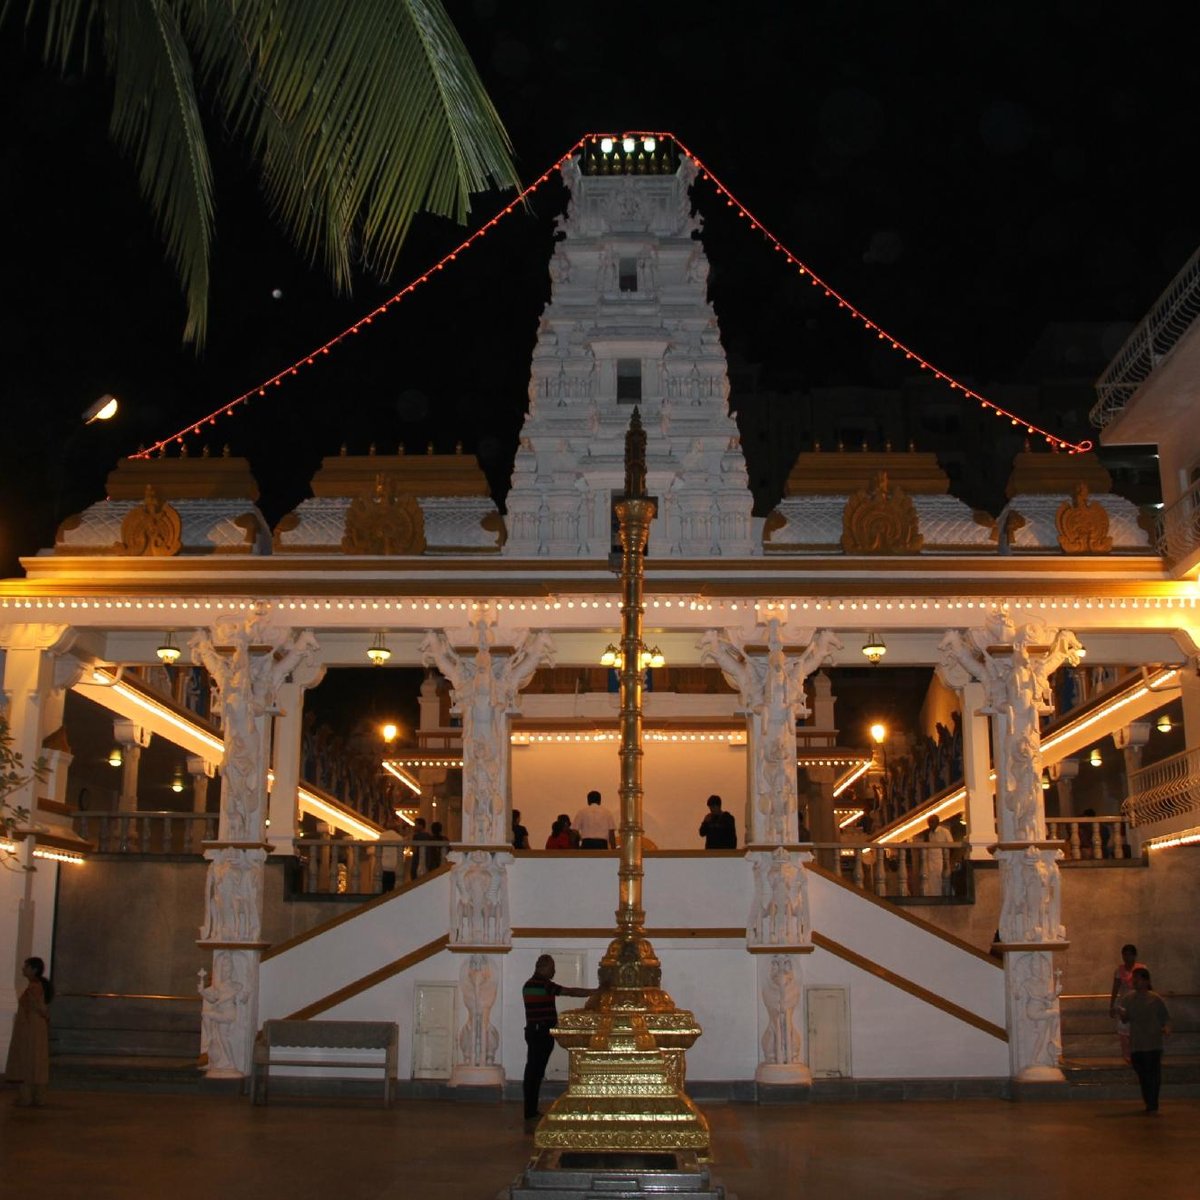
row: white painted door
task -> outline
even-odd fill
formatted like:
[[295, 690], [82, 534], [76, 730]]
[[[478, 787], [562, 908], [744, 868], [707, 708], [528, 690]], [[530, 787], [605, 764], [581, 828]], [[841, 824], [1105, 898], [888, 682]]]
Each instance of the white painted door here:
[[850, 1044], [847, 989], [834, 987], [808, 987], [806, 991], [808, 1061], [813, 1077], [846, 1078], [851, 1076]]
[[454, 1063], [455, 1030], [454, 1025], [457, 1008], [457, 986], [453, 984], [416, 984], [414, 999], [413, 1060], [413, 1079], [449, 1079]]
[[[595, 986], [595, 980], [588, 978], [588, 955], [585, 951], [552, 949], [547, 951], [554, 959], [556, 965], [555, 982], [568, 987]], [[567, 1052], [556, 1044], [547, 1068], [546, 1078], [563, 1081], [567, 1078], [569, 1059]], [[557, 1008], [560, 1013], [569, 1009], [580, 1007], [586, 1002], [584, 998], [558, 997]]]

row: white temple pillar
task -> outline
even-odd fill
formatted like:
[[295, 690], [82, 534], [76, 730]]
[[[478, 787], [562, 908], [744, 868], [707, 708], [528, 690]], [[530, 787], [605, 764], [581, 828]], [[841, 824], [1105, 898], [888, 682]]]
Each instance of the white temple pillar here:
[[118, 811], [123, 814], [136, 813], [138, 806], [138, 787], [141, 750], [149, 746], [152, 736], [152, 730], [126, 718], [115, 718], [113, 722], [114, 738], [122, 752], [121, 775], [121, 788], [118, 800]]
[[[61, 725], [61, 696], [54, 695], [77, 678], [81, 667], [74, 659], [60, 656], [70, 644], [71, 634], [65, 625], [31, 624], [0, 627], [0, 646], [3, 650], [3, 711], [8, 723], [11, 749], [22, 757], [18, 772], [28, 779], [5, 798], [9, 809], [29, 810], [29, 822], [41, 825], [67, 822], [64, 816], [40, 805], [40, 799], [53, 799], [47, 789], [52, 780], [38, 781], [31, 770], [43, 755], [43, 739]], [[0, 865], [0, 1057], [7, 1052], [18, 996], [25, 986], [20, 967], [26, 958], [34, 954], [51, 963], [58, 863], [33, 857], [35, 839], [26, 837], [16, 841], [16, 852]]]
[[1081, 647], [1072, 634], [1031, 623], [1017, 628], [1006, 612], [997, 612], [983, 628], [949, 632], [942, 641], [940, 670], [950, 686], [963, 687], [970, 679], [984, 685], [987, 711], [991, 716], [997, 783], [999, 838], [995, 848], [1001, 877], [1000, 949], [1004, 954], [1011, 1075], [1021, 1082], [1061, 1082], [1060, 970], [1055, 967], [1054, 953], [1068, 948], [1062, 923], [1058, 843], [1047, 841], [1041, 774], [1039, 716], [1052, 710], [1049, 677], [1062, 662], [1077, 664]]
[[494, 615], [486, 612], [472, 623], [473, 646], [455, 647], [443, 631], [428, 630], [420, 648], [425, 666], [436, 666], [452, 684], [452, 705], [461, 714], [463, 749], [462, 841], [447, 855], [453, 866], [449, 950], [467, 955], [460, 972], [461, 1021], [458, 1034], [459, 1057], [450, 1077], [450, 1086], [498, 1087], [504, 1083], [503, 1065], [497, 1060], [499, 1032], [492, 1020], [501, 983], [494, 956], [509, 951], [512, 942], [507, 885], [507, 866], [511, 863], [510, 732], [512, 714], [518, 711], [518, 694], [540, 665], [553, 662], [553, 643], [546, 632], [512, 631], [508, 644], [501, 642], [493, 628]]
[[[701, 663], [714, 663], [739, 694], [741, 710], [747, 717], [750, 792], [746, 838], [747, 857], [754, 875], [754, 897], [747, 927], [747, 950], [761, 956], [758, 970], [761, 1034], [756, 1080], [763, 1085], [806, 1086], [812, 1082], [801, 1031], [802, 956], [812, 951], [806, 868], [813, 855], [798, 846], [797, 749], [796, 722], [808, 715], [804, 681], [819, 664], [843, 646], [830, 631], [799, 631], [794, 646], [785, 645], [783, 621], [772, 617], [755, 630], [755, 640], [743, 639], [735, 630], [709, 630], [700, 641]], [[808, 818], [815, 839], [820, 840], [821, 810], [830, 805], [811, 805]]]
[[966, 803], [966, 839], [971, 859], [981, 860], [990, 857], [990, 848], [996, 843], [995, 784], [991, 777], [992, 764], [985, 687], [977, 681], [968, 679], [959, 690], [962, 718], [964, 784], [967, 790]]
[[317, 685], [324, 679], [325, 667], [319, 663], [302, 670], [298, 667], [278, 689], [273, 728], [272, 767], [274, 779], [269, 796], [268, 816], [272, 854], [289, 856], [295, 853], [294, 843], [299, 821], [298, 789], [301, 777], [304, 690]]
[[219, 617], [212, 630], [200, 630], [190, 641], [193, 662], [204, 666], [217, 687], [224, 746], [218, 839], [204, 843], [209, 866], [206, 887], [206, 913], [198, 944], [213, 951], [211, 981], [201, 969], [198, 989], [201, 996], [201, 1054], [207, 1058], [207, 1073], [214, 1077], [240, 1077], [249, 1074], [254, 1034], [256, 1030], [260, 956], [267, 944], [261, 940], [264, 865], [270, 848], [265, 839], [269, 719], [276, 714], [279, 690], [289, 676], [313, 665], [318, 646], [310, 630], [296, 634], [282, 625], [273, 624], [265, 607], [244, 615]]
[[1060, 818], [1068, 818], [1074, 815], [1073, 792], [1074, 780], [1078, 777], [1080, 766], [1078, 759], [1065, 758], [1047, 768], [1050, 779], [1055, 783], [1058, 802], [1058, 810]]
[[198, 813], [207, 813], [208, 793], [208, 784], [214, 773], [213, 765], [207, 760], [200, 756], [188, 756], [186, 761], [187, 769], [192, 782], [193, 802], [193, 812]]

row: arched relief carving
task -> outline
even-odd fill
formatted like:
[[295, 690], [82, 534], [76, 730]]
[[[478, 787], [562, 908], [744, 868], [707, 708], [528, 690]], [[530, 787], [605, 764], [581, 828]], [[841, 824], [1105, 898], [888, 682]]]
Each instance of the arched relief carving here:
[[1060, 547], [1066, 554], [1107, 553], [1111, 551], [1113, 542], [1109, 532], [1109, 515], [1102, 504], [1088, 499], [1088, 489], [1086, 483], [1080, 482], [1075, 485], [1073, 501], [1063, 501], [1056, 514], [1055, 523]]
[[121, 540], [112, 547], [115, 553], [133, 556], [167, 557], [177, 555], [182, 547], [182, 524], [178, 511], [170, 505], [159, 500], [153, 486], [147, 485], [142, 506], [132, 510], [125, 516], [121, 526]]
[[886, 471], [875, 472], [868, 489], [852, 494], [846, 503], [843, 514], [842, 550], [849, 554], [915, 554], [922, 549], [924, 540], [919, 531], [919, 518], [912, 500], [902, 489], [890, 487]]
[[424, 516], [418, 501], [411, 495], [399, 492], [395, 476], [377, 475], [373, 496], [356, 496], [347, 510], [341, 548], [346, 554], [383, 555], [415, 555], [424, 553], [426, 548]]

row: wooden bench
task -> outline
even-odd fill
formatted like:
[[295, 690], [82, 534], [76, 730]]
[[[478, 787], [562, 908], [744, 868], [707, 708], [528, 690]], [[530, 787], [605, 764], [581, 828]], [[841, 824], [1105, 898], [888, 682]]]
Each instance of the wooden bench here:
[[[367, 1021], [273, 1019], [265, 1022], [255, 1041], [252, 1070], [251, 1091], [254, 1105], [267, 1103], [270, 1069], [280, 1067], [296, 1067], [350, 1069], [356, 1071], [382, 1071], [384, 1105], [390, 1107], [393, 1081], [397, 1073], [398, 1027], [395, 1022]], [[376, 1050], [384, 1052], [382, 1060], [370, 1061], [345, 1056], [348, 1050]], [[288, 1052], [301, 1050], [322, 1052], [299, 1057]]]

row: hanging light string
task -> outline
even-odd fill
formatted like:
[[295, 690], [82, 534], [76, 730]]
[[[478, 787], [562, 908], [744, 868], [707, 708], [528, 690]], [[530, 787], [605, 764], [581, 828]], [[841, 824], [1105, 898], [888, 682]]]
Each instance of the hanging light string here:
[[301, 369], [313, 366], [319, 357], [328, 355], [332, 349], [372, 324], [376, 317], [386, 315], [389, 311], [487, 234], [506, 216], [511, 213], [553, 176], [586, 142], [586, 136], [579, 139], [545, 171], [486, 222], [403, 288], [361, 318], [321, 345], [264, 381], [167, 437], [129, 456], [134, 459], [146, 459], [164, 451], [172, 444], [182, 445], [186, 437], [200, 434], [203, 427], [215, 425], [219, 417], [229, 415], [256, 397], [266, 396], [268, 388], [281, 386], [286, 380], [299, 374]]
[[230, 414], [257, 396], [266, 396], [268, 388], [278, 387], [352, 336], [358, 334], [443, 269], [493, 229], [504, 218], [547, 182], [582, 146], [609, 138], [616, 144], [627, 138], [671, 140], [698, 170], [701, 179], [711, 182], [719, 196], [755, 231], [814, 287], [880, 340], [954, 391], [1030, 434], [1042, 437], [1052, 448], [1078, 454], [1092, 449], [1092, 441], [1074, 442], [1061, 438], [985, 397], [930, 362], [871, 319], [810, 268], [738, 200], [718, 176], [684, 142], [671, 132], [628, 131], [621, 134], [588, 133], [582, 136], [546, 170], [484, 224], [390, 298], [333, 337], [266, 380], [171, 435], [129, 457], [143, 460], [165, 451], [172, 443], [182, 445], [187, 436], [200, 434], [205, 425], [215, 425], [218, 418]]
[[1076, 443], [1056, 435], [987, 398], [936, 366], [871, 319], [817, 274], [751, 213], [705, 163], [676, 136], [673, 140], [699, 170], [701, 178], [711, 182], [719, 196], [724, 196], [727, 207], [732, 207], [740, 218], [748, 221], [751, 229], [760, 233], [776, 252], [784, 255], [788, 264], [793, 267], [814, 286], [822, 290], [824, 297], [833, 301], [854, 320], [862, 323], [864, 329], [875, 333], [876, 338], [947, 385], [950, 390], [978, 403], [986, 411], [991, 411], [998, 417], [1008, 419], [1011, 425], [1023, 428], [1027, 434], [1040, 436], [1054, 449], [1077, 454], [1093, 449], [1091, 440]]

